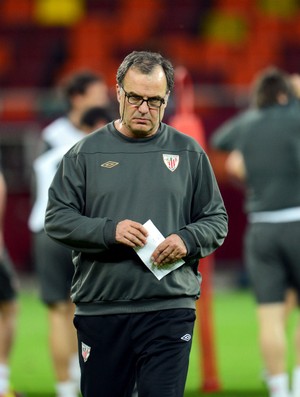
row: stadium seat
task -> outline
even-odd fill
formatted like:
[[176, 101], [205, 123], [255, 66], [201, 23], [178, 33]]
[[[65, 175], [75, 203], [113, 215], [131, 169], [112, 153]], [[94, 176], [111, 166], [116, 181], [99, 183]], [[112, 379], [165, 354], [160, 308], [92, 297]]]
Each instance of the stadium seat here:
[[9, 25], [15, 25], [31, 23], [33, 19], [33, 10], [34, 4], [32, 0], [18, 0], [17, 2], [14, 0], [1, 0], [0, 7], [0, 19], [5, 23]]

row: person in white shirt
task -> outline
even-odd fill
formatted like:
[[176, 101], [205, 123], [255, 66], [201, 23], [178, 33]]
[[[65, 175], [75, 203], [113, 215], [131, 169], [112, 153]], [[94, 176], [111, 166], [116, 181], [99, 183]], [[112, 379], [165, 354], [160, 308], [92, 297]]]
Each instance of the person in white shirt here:
[[[41, 298], [47, 306], [49, 315], [49, 341], [56, 382], [56, 397], [77, 397], [79, 390], [80, 375], [77, 352], [77, 343], [76, 332], [73, 324], [74, 306], [70, 299], [70, 290], [74, 269], [71, 256], [71, 250], [51, 240], [44, 232], [44, 220], [48, 196], [48, 189], [61, 159], [65, 152], [88, 133], [99, 126], [99, 120], [105, 116], [105, 124], [109, 121], [106, 109], [109, 103], [108, 87], [102, 77], [90, 72], [82, 72], [72, 75], [63, 88], [68, 108], [66, 115], [59, 117], [44, 129], [41, 134], [44, 152], [34, 161], [33, 167], [35, 176], [35, 201], [29, 219], [28, 224], [33, 236], [33, 246], [35, 266], [40, 287]], [[94, 108], [94, 122], [87, 126], [83, 118], [90, 109]]]

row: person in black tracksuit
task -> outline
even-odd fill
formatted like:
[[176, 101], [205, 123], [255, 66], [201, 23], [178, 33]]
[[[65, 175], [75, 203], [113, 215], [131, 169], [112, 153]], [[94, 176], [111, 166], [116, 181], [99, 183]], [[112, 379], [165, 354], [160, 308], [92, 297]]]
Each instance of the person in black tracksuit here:
[[[77, 329], [81, 370], [81, 390], [84, 397], [118, 397], [130, 395], [136, 378], [139, 397], [183, 397], [195, 316], [195, 301], [199, 297], [201, 276], [198, 272], [198, 261], [218, 248], [223, 242], [227, 233], [227, 214], [208, 157], [195, 140], [161, 122], [174, 82], [174, 71], [170, 62], [157, 53], [134, 51], [126, 57], [118, 69], [116, 87], [120, 110], [120, 119], [114, 121], [80, 141], [65, 155], [49, 190], [49, 198], [45, 221], [45, 231], [54, 239], [72, 248], [75, 271], [72, 286], [72, 298], [76, 306], [75, 325]], [[153, 267], [171, 269], [181, 258], [185, 262], [159, 280], [145, 265], [136, 252], [147, 244], [148, 231], [144, 225], [150, 219], [166, 238], [148, 255]]]

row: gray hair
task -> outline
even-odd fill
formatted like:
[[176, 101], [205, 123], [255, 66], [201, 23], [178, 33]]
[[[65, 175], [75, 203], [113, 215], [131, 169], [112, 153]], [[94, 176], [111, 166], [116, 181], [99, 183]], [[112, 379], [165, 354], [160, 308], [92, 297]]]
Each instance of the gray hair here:
[[174, 69], [170, 61], [164, 58], [161, 54], [153, 52], [143, 51], [133, 51], [125, 57], [118, 69], [116, 77], [118, 85], [122, 86], [123, 81], [128, 70], [132, 67], [137, 68], [141, 73], [146, 74], [150, 74], [156, 66], [160, 65], [163, 69], [166, 77], [167, 83], [167, 87], [168, 91], [172, 91], [174, 84]]

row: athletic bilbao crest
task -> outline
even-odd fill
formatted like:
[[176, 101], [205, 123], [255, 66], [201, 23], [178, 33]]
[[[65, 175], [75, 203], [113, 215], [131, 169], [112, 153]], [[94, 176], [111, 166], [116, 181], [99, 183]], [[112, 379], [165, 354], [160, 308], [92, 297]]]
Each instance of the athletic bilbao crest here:
[[88, 359], [90, 355], [91, 347], [87, 345], [82, 342], [81, 345], [82, 348], [80, 349], [82, 350], [81, 353], [84, 361], [85, 363]]
[[165, 164], [170, 171], [174, 172], [178, 166], [179, 162], [179, 155], [165, 154], [163, 154], [163, 159]]

